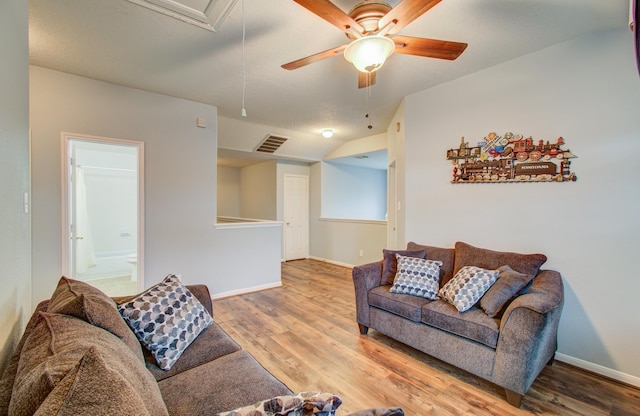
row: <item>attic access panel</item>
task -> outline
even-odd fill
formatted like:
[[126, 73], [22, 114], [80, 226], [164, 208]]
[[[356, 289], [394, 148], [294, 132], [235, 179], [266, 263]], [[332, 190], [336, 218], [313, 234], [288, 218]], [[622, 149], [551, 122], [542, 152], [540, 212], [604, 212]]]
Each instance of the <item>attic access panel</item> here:
[[219, 31], [220, 27], [234, 8], [238, 0], [127, 0], [130, 2], [169, 16], [214, 32]]

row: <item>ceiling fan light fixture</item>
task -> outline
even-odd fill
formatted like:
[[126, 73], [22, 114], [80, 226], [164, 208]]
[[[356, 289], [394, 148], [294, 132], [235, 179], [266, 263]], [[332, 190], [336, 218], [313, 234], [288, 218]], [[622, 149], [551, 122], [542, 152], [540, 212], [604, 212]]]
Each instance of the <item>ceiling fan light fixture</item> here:
[[389, 56], [394, 52], [395, 44], [393, 40], [385, 36], [372, 35], [359, 38], [353, 41], [345, 48], [344, 53], [345, 59], [351, 63], [361, 72], [369, 73], [377, 71], [384, 63]]

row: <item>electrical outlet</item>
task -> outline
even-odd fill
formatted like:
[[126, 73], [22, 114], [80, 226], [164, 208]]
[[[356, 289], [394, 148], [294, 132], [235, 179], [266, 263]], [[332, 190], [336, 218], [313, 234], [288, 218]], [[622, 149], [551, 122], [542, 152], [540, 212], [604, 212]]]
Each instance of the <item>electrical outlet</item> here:
[[359, 250], [359, 255], [361, 258], [364, 254], [364, 251], [362, 250], [363, 249]]

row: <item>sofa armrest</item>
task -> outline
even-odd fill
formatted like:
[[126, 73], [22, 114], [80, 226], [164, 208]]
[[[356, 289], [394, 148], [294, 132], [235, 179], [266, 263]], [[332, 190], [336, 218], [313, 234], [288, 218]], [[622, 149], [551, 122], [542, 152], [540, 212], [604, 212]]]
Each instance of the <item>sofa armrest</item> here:
[[506, 320], [511, 312], [518, 308], [527, 308], [539, 313], [543, 314], [562, 305], [564, 296], [561, 276], [558, 272], [549, 270], [541, 270], [535, 278], [532, 285], [526, 293], [514, 299], [505, 311], [501, 322], [501, 326], [505, 324]]
[[381, 286], [382, 272], [382, 262], [370, 263], [353, 267], [352, 272], [352, 276], [355, 290], [356, 310], [356, 315], [357, 321], [360, 326], [361, 333], [366, 333], [366, 330], [369, 326], [369, 316], [368, 291], [375, 287]]
[[213, 315], [213, 310], [212, 299], [209, 290], [207, 286], [203, 284], [198, 284], [196, 285], [187, 285], [187, 287], [192, 293], [202, 304], [207, 310], [212, 317]]
[[[46, 310], [50, 300], [44, 300], [39, 303], [27, 323], [23, 333], [19, 340], [17, 345], [10, 356], [6, 365], [4, 372], [0, 372], [0, 415], [7, 415], [9, 407], [15, 380], [17, 375], [21, 352], [26, 340], [41, 319], [37, 312]], [[19, 321], [12, 329], [13, 334], [18, 331], [19, 325]], [[6, 349], [9, 345], [8, 343], [5, 347]]]
[[381, 278], [382, 280], [382, 261], [378, 261], [353, 267], [352, 274], [354, 281], [361, 282], [364, 284], [365, 292], [371, 289], [382, 285]]
[[561, 276], [557, 271], [543, 270], [536, 276], [532, 285], [526, 293], [516, 298], [507, 308], [500, 323], [500, 333], [496, 353], [496, 361], [494, 369], [494, 378], [497, 384], [501, 385], [519, 394], [524, 394], [547, 363], [553, 359], [557, 346], [557, 331], [564, 300], [563, 285]]

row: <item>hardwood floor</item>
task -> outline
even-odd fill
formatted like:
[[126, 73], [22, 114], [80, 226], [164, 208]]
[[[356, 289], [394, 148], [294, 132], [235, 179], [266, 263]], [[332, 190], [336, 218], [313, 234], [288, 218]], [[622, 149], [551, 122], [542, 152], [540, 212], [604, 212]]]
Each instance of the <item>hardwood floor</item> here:
[[371, 330], [367, 336], [360, 335], [355, 319], [354, 291], [351, 276], [351, 269], [313, 260], [299, 260], [282, 264], [282, 287], [214, 301], [214, 319], [245, 349], [252, 353], [260, 363], [294, 391], [323, 391], [337, 394], [344, 401], [337, 414], [344, 415], [363, 408], [401, 406], [407, 415], [640, 415], [640, 389], [623, 385], [557, 361], [544, 369], [523, 400], [521, 408], [517, 409], [506, 403], [503, 389]]

